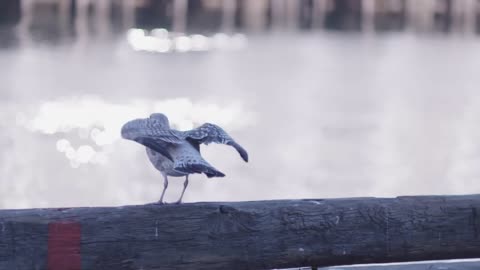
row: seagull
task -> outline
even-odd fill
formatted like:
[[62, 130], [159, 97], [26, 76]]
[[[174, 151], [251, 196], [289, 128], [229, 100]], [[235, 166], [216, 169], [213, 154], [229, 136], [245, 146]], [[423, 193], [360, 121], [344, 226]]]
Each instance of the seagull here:
[[122, 138], [134, 141], [145, 146], [148, 158], [155, 168], [162, 173], [164, 180], [164, 187], [158, 203], [164, 204], [163, 200], [168, 184], [168, 176], [177, 177], [185, 176], [184, 186], [180, 198], [176, 201], [177, 205], [181, 203], [185, 191], [188, 185], [188, 175], [196, 173], [204, 173], [208, 178], [217, 177], [223, 177], [226, 175], [221, 172], [208, 163], [201, 155], [200, 150], [200, 144], [218, 143], [229, 145], [235, 148], [245, 162], [248, 162], [248, 154], [246, 150], [237, 143], [221, 128], [214, 124], [206, 123], [194, 129], [186, 131], [180, 131], [170, 128], [168, 117], [161, 113], [153, 113], [148, 118], [131, 120], [123, 125], [121, 131]]

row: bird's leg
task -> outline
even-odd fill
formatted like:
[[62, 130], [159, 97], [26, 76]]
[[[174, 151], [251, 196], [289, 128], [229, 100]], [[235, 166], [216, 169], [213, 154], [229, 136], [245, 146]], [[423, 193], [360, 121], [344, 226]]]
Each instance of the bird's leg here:
[[183, 196], [187, 187], [189, 182], [188, 180], [188, 176], [187, 174], [184, 182], [184, 187], [182, 191], [181, 195], [179, 199], [176, 203], [176, 204], [180, 204], [182, 201]]
[[164, 204], [163, 198], [164, 198], [165, 193], [168, 186], [168, 180], [167, 175], [164, 175], [164, 188], [162, 192], [161, 196], [158, 202], [158, 203], [163, 204]]

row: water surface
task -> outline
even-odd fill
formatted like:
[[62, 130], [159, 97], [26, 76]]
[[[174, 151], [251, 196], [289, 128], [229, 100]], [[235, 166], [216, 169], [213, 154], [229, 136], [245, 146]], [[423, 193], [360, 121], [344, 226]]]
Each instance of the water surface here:
[[[130, 48], [123, 37], [108, 40], [59, 44], [39, 44], [0, 50], [0, 150], [0, 208], [117, 205], [146, 203], [158, 200], [163, 186], [162, 177], [148, 161], [143, 146], [119, 138], [118, 130], [123, 122], [156, 111], [168, 114], [176, 128], [188, 129], [207, 121], [221, 125], [250, 152], [250, 163], [244, 163], [233, 149], [216, 144], [201, 148], [209, 162], [227, 175], [224, 179], [211, 179], [198, 175], [192, 177], [184, 201], [216, 201], [433, 194], [480, 193], [480, 127], [479, 85], [480, 43], [478, 39], [456, 36], [414, 36], [406, 33], [381, 36], [319, 33], [308, 33], [248, 36], [248, 46], [241, 50], [159, 54], [136, 52]], [[180, 195], [183, 179], [173, 177], [166, 198], [172, 202]]]

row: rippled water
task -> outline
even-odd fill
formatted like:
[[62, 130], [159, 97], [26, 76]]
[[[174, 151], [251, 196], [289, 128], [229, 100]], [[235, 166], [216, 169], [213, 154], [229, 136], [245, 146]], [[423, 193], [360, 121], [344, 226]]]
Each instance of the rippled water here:
[[[210, 163], [228, 175], [223, 179], [208, 179], [199, 175], [192, 176], [184, 201], [259, 200], [263, 199], [368, 196], [391, 196], [411, 194], [455, 194], [480, 192], [480, 108], [479, 89], [480, 40], [456, 36], [414, 36], [406, 34], [372, 36], [317, 33], [249, 36], [247, 48], [239, 51], [157, 54], [135, 52], [128, 47], [124, 38], [71, 45], [41, 45], [0, 51], [0, 150], [0, 208], [141, 204], [158, 200], [163, 186], [161, 175], [149, 163], [143, 146], [119, 138], [118, 129], [124, 121], [158, 111], [168, 113], [177, 129], [187, 129], [207, 121], [220, 124], [250, 152], [250, 163], [244, 164], [234, 150], [221, 145], [210, 145], [202, 149]], [[166, 198], [172, 202], [180, 195], [183, 179], [172, 179]]]

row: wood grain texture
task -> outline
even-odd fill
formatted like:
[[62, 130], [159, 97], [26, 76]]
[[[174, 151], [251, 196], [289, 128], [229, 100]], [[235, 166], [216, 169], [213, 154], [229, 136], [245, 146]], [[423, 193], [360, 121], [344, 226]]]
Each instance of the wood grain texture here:
[[265, 269], [307, 266], [324, 266], [371, 263], [470, 258], [480, 257], [480, 195], [461, 196], [431, 196], [383, 198], [312, 199], [268, 201], [191, 203], [179, 205], [142, 205], [136, 206], [51, 209], [0, 210], [0, 269], [48, 269], [48, 257], [49, 223], [74, 222], [81, 226], [80, 251], [82, 269]]

